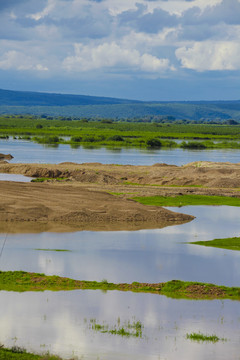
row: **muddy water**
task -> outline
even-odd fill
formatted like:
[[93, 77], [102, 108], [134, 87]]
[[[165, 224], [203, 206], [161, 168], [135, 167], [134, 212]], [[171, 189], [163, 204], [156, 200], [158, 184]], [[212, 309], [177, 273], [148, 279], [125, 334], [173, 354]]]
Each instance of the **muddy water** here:
[[[169, 299], [160, 295], [117, 292], [83, 291], [76, 290], [68, 292], [17, 293], [1, 291], [0, 296], [0, 340], [7, 346], [22, 346], [33, 352], [48, 352], [60, 355], [67, 359], [75, 356], [79, 359], [113, 360], [131, 359], [150, 360], [167, 359], [171, 360], [180, 359], [188, 360], [195, 359], [239, 359], [240, 347], [240, 303], [236, 301], [197, 301]], [[231, 286], [240, 286], [240, 253], [221, 249], [207, 248], [189, 244], [190, 241], [236, 236], [240, 235], [240, 208], [222, 206], [218, 207], [197, 206], [180, 208], [182, 212], [195, 215], [197, 219], [187, 224], [162, 229], [131, 232], [79, 232], [64, 234], [44, 233], [40, 234], [8, 235], [0, 263], [0, 270], [22, 270], [67, 276], [78, 279], [101, 280], [105, 279], [116, 282], [129, 282], [136, 281], [157, 282], [177, 279], [209, 282]], [[95, 324], [103, 326], [109, 330], [123, 328], [127, 331], [133, 332], [128, 326], [138, 321], [142, 324], [142, 333], [140, 337], [115, 335], [101, 332]], [[227, 339], [216, 343], [196, 343], [186, 338], [186, 333], [199, 332]], [[66, 249], [70, 252], [45, 251], [40, 249]], [[5, 235], [0, 236], [0, 245], [5, 241]]]
[[38, 144], [29, 141], [19, 140], [13, 140], [12, 138], [8, 140], [0, 140], [0, 153], [8, 154], [9, 153], [15, 157], [10, 162], [23, 163], [57, 163], [69, 161], [78, 163], [91, 162], [99, 162], [109, 164], [113, 163], [118, 164], [145, 165], [151, 165], [155, 163], [163, 163], [181, 165], [196, 161], [216, 161], [221, 162], [229, 161], [237, 164], [240, 160], [240, 150], [225, 149], [221, 150], [195, 150], [173, 149], [149, 150], [145, 149], [121, 148], [117, 149], [97, 148], [92, 149], [81, 147], [74, 149], [68, 145], [50, 146]]

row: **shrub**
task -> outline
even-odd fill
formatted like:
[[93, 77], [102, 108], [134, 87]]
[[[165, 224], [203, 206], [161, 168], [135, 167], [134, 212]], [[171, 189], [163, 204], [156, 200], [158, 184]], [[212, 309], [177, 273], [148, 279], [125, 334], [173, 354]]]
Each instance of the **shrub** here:
[[71, 141], [74, 142], [81, 142], [82, 141], [82, 137], [78, 136], [73, 136], [72, 138], [71, 136]]
[[110, 137], [109, 136], [108, 140], [117, 141], [124, 141], [124, 138], [122, 136], [118, 135], [114, 135]]
[[206, 149], [206, 145], [202, 144], [204, 143], [198, 142], [191, 142], [185, 143], [187, 142], [182, 142], [180, 146], [181, 148], [192, 149]]
[[156, 138], [151, 138], [153, 139], [148, 139], [146, 143], [148, 147], [153, 148], [159, 148], [163, 145], [162, 144], [160, 140]]
[[95, 142], [96, 141], [95, 137], [91, 136], [87, 136], [83, 138], [83, 142]]

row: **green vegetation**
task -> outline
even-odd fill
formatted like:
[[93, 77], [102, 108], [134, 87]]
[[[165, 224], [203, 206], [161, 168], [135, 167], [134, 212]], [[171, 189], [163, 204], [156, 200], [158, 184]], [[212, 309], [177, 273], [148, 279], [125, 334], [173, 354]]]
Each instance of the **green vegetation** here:
[[215, 205], [240, 206], [240, 198], [232, 197], [220, 196], [198, 195], [179, 195], [181, 196], [169, 197], [162, 196], [142, 197], [134, 197], [133, 199], [145, 205], [162, 206], [177, 207], [195, 205]]
[[2, 346], [0, 346], [0, 360], [61, 360], [60, 357], [56, 356], [48, 355], [49, 354], [43, 355], [38, 355], [30, 353], [29, 353], [24, 349], [20, 347], [16, 346], [13, 346], [11, 349], [5, 348]]
[[191, 242], [191, 244], [201, 245], [204, 246], [220, 248], [229, 250], [233, 250], [240, 251], [240, 238], [238, 237], [232, 237], [234, 238], [216, 239], [209, 241], [203, 241]]
[[104, 324], [103, 325], [96, 323], [95, 319], [93, 320], [92, 321], [92, 330], [97, 331], [102, 333], [106, 333], [114, 335], [118, 335], [126, 337], [142, 337], [142, 330], [143, 326], [140, 321], [135, 322], [131, 323], [129, 322], [125, 323], [121, 326], [120, 327], [120, 322], [112, 328], [109, 328], [109, 326]]
[[84, 289], [93, 290], [101, 290], [105, 291], [110, 290], [141, 292], [159, 294], [174, 298], [197, 299], [230, 299], [240, 301], [240, 288], [234, 287], [217, 286], [217, 285], [194, 282], [186, 282], [178, 280], [174, 280], [164, 283], [160, 283], [154, 284], [133, 282], [132, 284], [123, 283], [117, 284], [111, 283], [106, 280], [101, 282], [93, 281], [83, 281], [64, 278], [57, 276], [47, 276], [44, 274], [32, 273], [20, 271], [8, 271], [6, 272], [0, 271], [0, 290], [21, 292], [28, 291], [42, 291], [47, 290], [54, 291]]
[[[131, 147], [137, 147], [153, 149], [166, 148], [173, 148], [194, 149], [198, 150], [207, 149], [233, 148], [240, 149], [240, 125], [195, 124], [177, 123], [164, 123], [160, 124], [156, 123], [117, 121], [112, 121], [102, 119], [88, 120], [84, 119], [71, 121], [60, 118], [56, 119], [36, 118], [32, 116], [24, 116], [13, 117], [0, 116], [0, 137], [7, 139], [11, 136], [22, 139], [34, 141], [41, 144], [48, 144], [54, 146], [61, 144], [68, 144], [73, 147], [82, 146], [88, 146]], [[177, 142], [173, 140], [183, 140]]]
[[39, 183], [52, 180], [53, 182], [53, 180], [56, 181], [63, 181], [67, 179], [68, 178], [63, 177], [51, 178], [42, 177], [40, 178], [36, 178], [31, 180], [31, 182], [34, 182]]
[[186, 335], [186, 338], [194, 341], [201, 342], [211, 342], [215, 343], [221, 340], [221, 341], [225, 341], [225, 339], [217, 337], [216, 335], [205, 335], [199, 332], [200, 333], [191, 333]]

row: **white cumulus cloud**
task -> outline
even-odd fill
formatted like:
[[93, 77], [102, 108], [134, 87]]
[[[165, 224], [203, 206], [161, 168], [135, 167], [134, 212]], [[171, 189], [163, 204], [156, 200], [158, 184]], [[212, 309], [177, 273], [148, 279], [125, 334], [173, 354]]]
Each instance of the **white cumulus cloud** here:
[[6, 52], [0, 57], [0, 69], [5, 70], [13, 69], [14, 70], [22, 71], [31, 70], [44, 71], [48, 71], [48, 68], [39, 63], [34, 59], [30, 56], [28, 56], [23, 53], [19, 51], [14, 50], [10, 50]]
[[159, 58], [150, 54], [146, 53], [141, 54], [138, 50], [122, 47], [115, 42], [104, 43], [94, 47], [90, 45], [84, 45], [80, 43], [74, 44], [75, 54], [64, 59], [63, 66], [67, 71], [77, 71], [81, 72], [95, 69], [106, 68], [111, 68], [117, 66], [120, 68], [133, 68], [147, 72], [159, 72], [169, 70], [175, 70], [170, 64], [169, 60], [164, 58]]
[[210, 41], [205, 41], [203, 42], [197, 42], [190, 46], [186, 46], [178, 48], [175, 53], [183, 68], [192, 69], [197, 71], [220, 70], [240, 70], [240, 45], [238, 42], [216, 41], [218, 42]]

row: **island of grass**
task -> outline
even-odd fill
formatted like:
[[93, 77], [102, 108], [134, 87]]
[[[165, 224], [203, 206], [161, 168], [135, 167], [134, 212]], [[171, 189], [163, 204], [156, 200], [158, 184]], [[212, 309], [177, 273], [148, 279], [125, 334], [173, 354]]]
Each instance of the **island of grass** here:
[[158, 206], [179, 207], [183, 206], [204, 205], [213, 205], [220, 206], [218, 205], [235, 206], [240, 206], [240, 198], [234, 197], [222, 196], [200, 195], [180, 195], [176, 196], [162, 196], [140, 197], [134, 197], [133, 199], [138, 202], [145, 205]]
[[216, 239], [209, 241], [203, 241], [191, 242], [191, 244], [200, 245], [204, 246], [220, 248], [229, 250], [233, 250], [240, 251], [240, 237], [231, 237], [233, 238]]
[[134, 282], [130, 284], [124, 283], [111, 283], [106, 280], [100, 282], [94, 281], [87, 281], [75, 280], [68, 278], [56, 276], [47, 276], [44, 274], [34, 273], [19, 271], [0, 271], [0, 290], [21, 292], [28, 291], [42, 291], [46, 290], [53, 291], [62, 291], [82, 289], [83, 290], [113, 290], [138, 292], [153, 293], [167, 296], [172, 298], [193, 299], [230, 299], [240, 301], [240, 288], [234, 287], [217, 286], [213, 284], [194, 282], [186, 282], [178, 280], [174, 280], [164, 283], [144, 283]]

